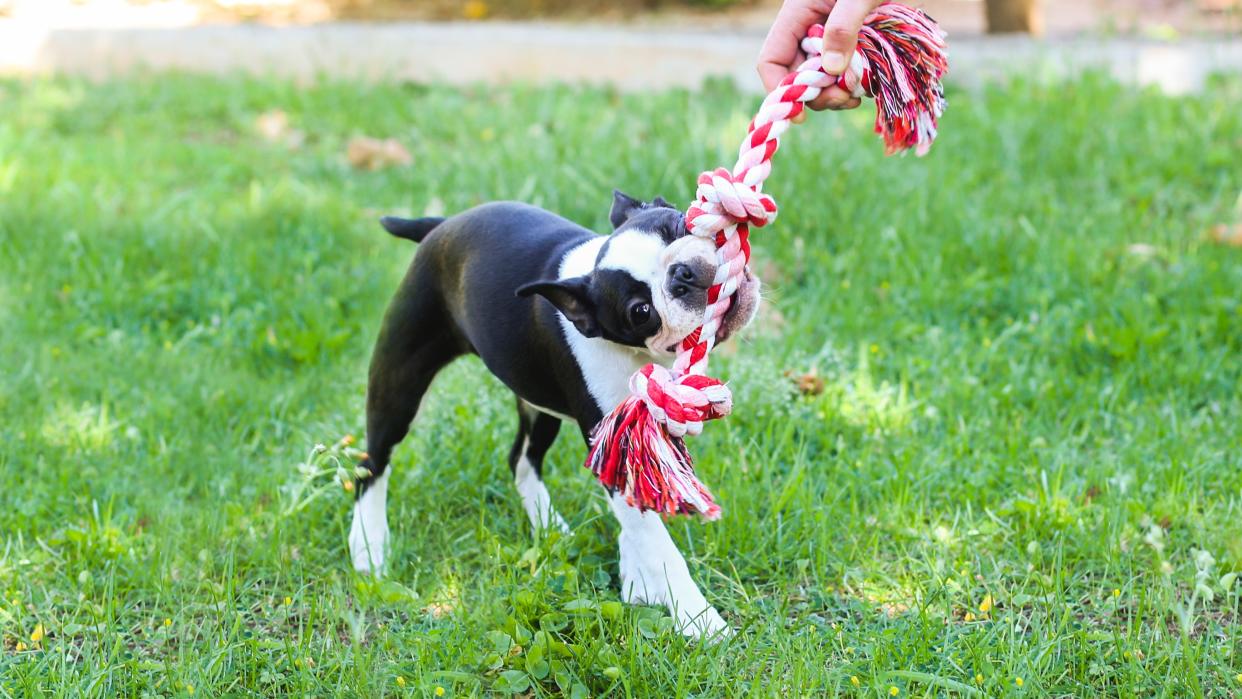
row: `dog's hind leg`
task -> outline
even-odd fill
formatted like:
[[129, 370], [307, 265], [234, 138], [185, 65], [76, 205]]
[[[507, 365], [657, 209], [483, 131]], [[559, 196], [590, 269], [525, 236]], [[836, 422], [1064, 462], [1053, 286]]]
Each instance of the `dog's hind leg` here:
[[568, 526], [559, 514], [553, 509], [548, 492], [542, 480], [542, 465], [543, 459], [559, 432], [561, 419], [542, 412], [519, 398], [517, 402], [519, 430], [509, 457], [509, 462], [517, 489], [522, 499], [523, 506], [536, 532], [553, 527], [568, 533]]
[[386, 503], [390, 459], [393, 449], [407, 434], [423, 396], [437, 372], [461, 353], [455, 340], [445, 331], [435, 331], [445, 326], [430, 315], [436, 312], [431, 305], [407, 296], [399, 296], [390, 307], [372, 357], [367, 396], [367, 457], [359, 464], [370, 473], [356, 481], [356, 498], [349, 538], [352, 563], [356, 571], [382, 574], [388, 542]]

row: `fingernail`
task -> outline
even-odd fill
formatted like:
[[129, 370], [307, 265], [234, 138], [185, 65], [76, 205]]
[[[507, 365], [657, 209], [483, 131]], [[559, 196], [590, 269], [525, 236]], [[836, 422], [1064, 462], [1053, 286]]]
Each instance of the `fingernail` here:
[[822, 64], [826, 72], [830, 74], [837, 75], [841, 74], [846, 69], [846, 63], [844, 55], [838, 52], [833, 51], [822, 54]]

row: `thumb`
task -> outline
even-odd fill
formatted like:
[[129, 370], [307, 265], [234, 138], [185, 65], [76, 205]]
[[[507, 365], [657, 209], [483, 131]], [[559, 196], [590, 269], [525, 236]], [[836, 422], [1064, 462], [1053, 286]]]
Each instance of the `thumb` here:
[[848, 67], [850, 58], [855, 48], [858, 36], [865, 20], [872, 10], [873, 3], [868, 0], [841, 0], [833, 8], [825, 25], [823, 41], [822, 64], [826, 73], [833, 75], [841, 75]]

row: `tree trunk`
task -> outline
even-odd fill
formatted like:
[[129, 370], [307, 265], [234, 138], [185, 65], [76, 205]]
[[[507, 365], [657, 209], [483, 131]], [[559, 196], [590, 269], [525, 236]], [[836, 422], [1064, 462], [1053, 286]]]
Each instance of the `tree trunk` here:
[[987, 29], [987, 33], [1028, 33], [1038, 35], [1042, 33], [1042, 22], [1038, 12], [1038, 0], [985, 0], [985, 10]]

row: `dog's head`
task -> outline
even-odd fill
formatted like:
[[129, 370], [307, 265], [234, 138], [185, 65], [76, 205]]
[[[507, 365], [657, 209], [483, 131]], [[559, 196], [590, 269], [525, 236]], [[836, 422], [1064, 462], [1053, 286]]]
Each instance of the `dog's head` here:
[[[600, 337], [619, 344], [647, 349], [656, 356], [674, 353], [677, 344], [702, 323], [708, 292], [716, 273], [716, 252], [712, 242], [687, 234], [683, 213], [659, 197], [647, 204], [616, 191], [610, 215], [614, 231], [601, 248], [592, 271], [584, 276], [539, 282], [521, 287], [519, 295], [540, 294], [551, 302], [587, 337]], [[750, 322], [758, 308], [760, 282], [748, 268], [716, 336], [720, 343]]]

